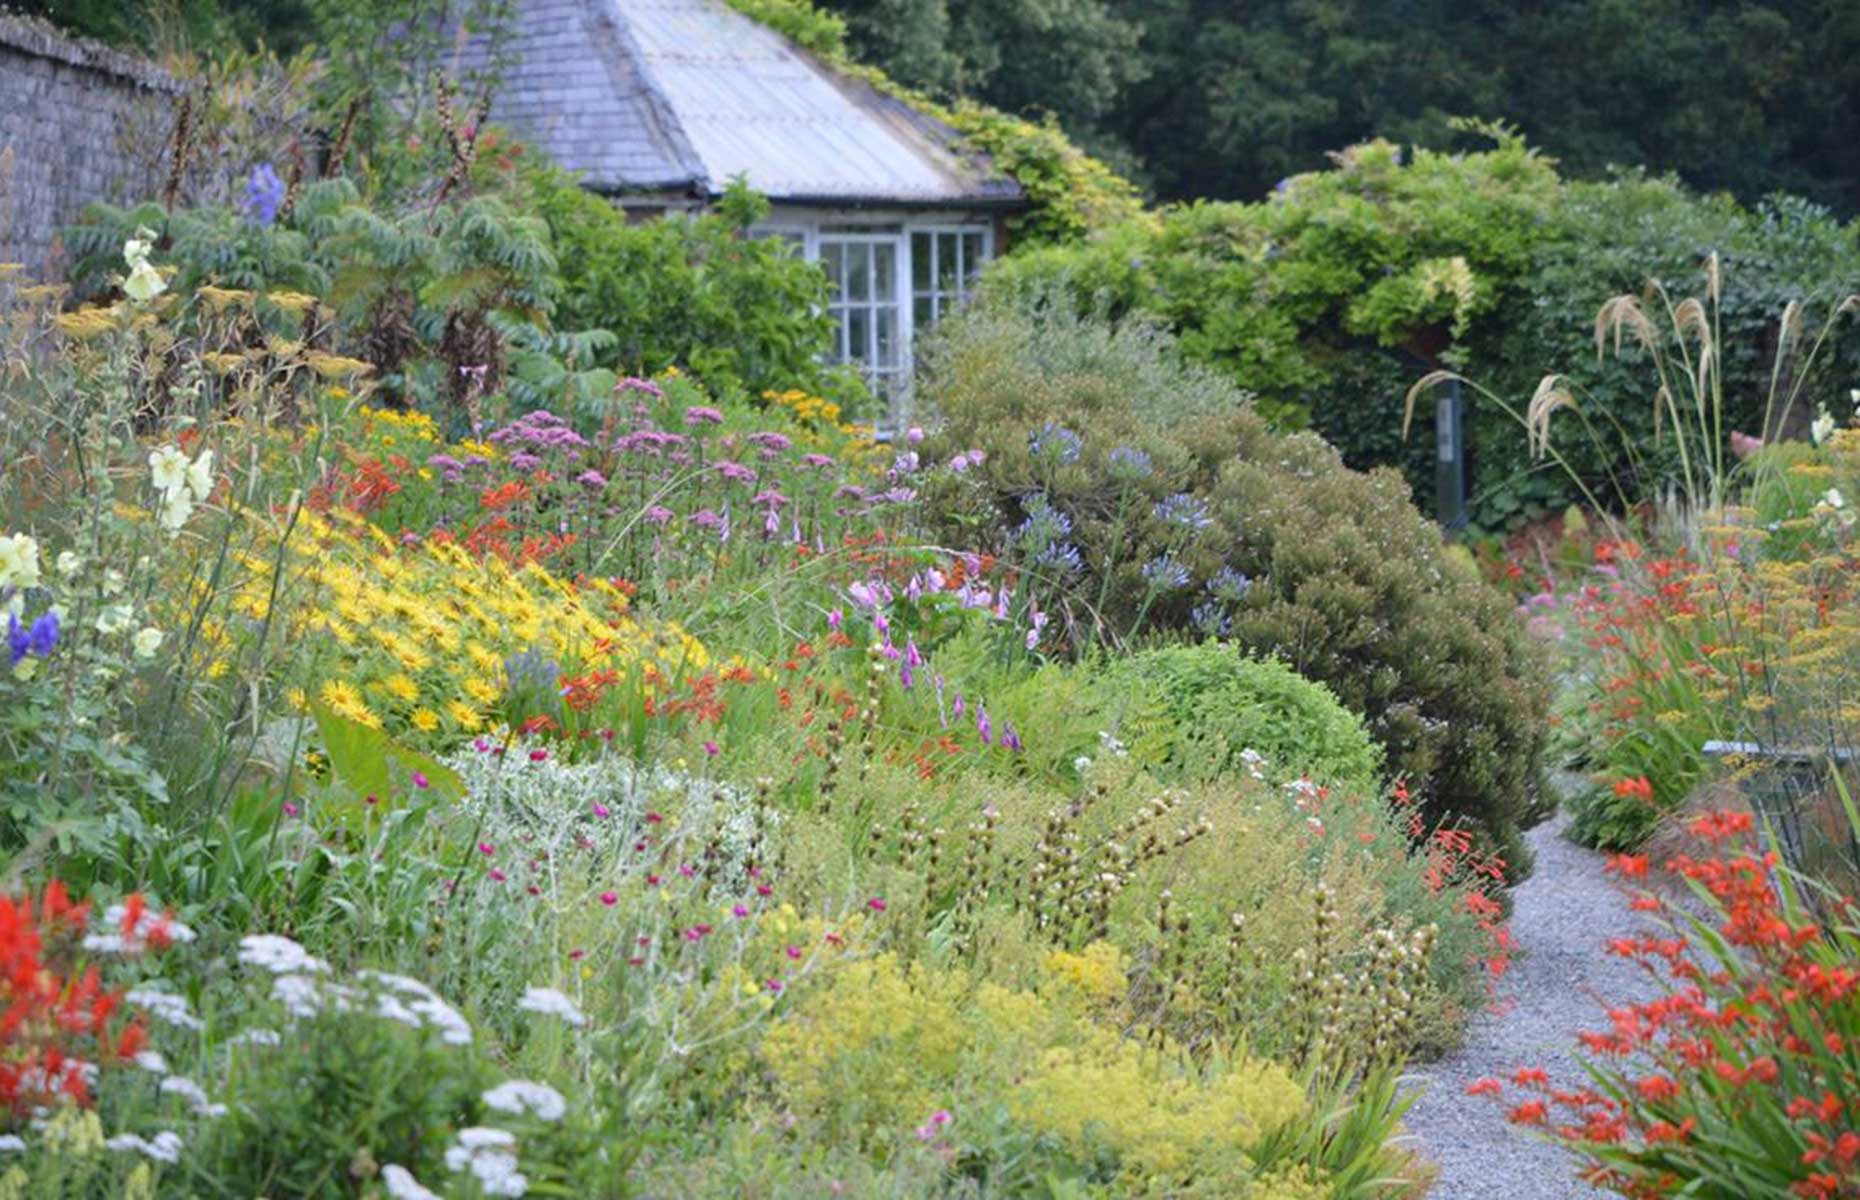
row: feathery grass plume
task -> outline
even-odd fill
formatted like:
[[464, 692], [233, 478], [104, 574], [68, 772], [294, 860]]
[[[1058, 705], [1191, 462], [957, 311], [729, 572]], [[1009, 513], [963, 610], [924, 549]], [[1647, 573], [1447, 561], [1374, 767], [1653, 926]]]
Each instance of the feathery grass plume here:
[[1541, 379], [1526, 410], [1526, 425], [1527, 437], [1534, 457], [1543, 458], [1550, 450], [1550, 416], [1561, 408], [1577, 408], [1576, 400], [1565, 385], [1565, 377], [1559, 374], [1548, 374]]
[[1632, 295], [1622, 294], [1610, 298], [1599, 308], [1595, 322], [1595, 337], [1598, 359], [1607, 352], [1611, 336], [1615, 355], [1619, 355], [1622, 345], [1622, 333], [1625, 328], [1644, 349], [1657, 350], [1657, 335], [1638, 298]]

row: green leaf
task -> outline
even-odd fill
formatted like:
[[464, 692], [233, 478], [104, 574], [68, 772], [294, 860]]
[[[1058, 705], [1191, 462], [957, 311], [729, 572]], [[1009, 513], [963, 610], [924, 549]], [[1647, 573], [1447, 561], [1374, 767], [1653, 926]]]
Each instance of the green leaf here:
[[373, 795], [385, 803], [398, 793], [416, 786], [412, 781], [416, 774], [426, 778], [429, 790], [439, 797], [455, 801], [463, 797], [466, 788], [457, 773], [425, 754], [402, 745], [382, 731], [337, 714], [321, 703], [312, 701], [312, 712], [330, 758], [333, 778], [357, 797]]

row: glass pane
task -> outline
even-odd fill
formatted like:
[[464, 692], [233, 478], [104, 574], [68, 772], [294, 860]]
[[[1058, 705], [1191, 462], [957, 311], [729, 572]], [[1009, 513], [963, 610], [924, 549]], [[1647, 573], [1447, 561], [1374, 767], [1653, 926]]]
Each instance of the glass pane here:
[[958, 287], [962, 277], [958, 260], [959, 242], [956, 237], [945, 235], [937, 237], [938, 260], [937, 275], [938, 291], [950, 291]]
[[876, 363], [883, 367], [894, 367], [898, 362], [897, 328], [898, 312], [894, 307], [886, 307], [876, 310]]
[[872, 357], [869, 342], [871, 329], [870, 310], [865, 308], [855, 308], [848, 311], [846, 323], [847, 337], [846, 361], [870, 362]]
[[874, 297], [879, 300], [890, 301], [897, 297], [896, 278], [897, 257], [899, 250], [896, 244], [875, 244], [870, 248], [875, 260], [875, 276]]
[[935, 302], [931, 297], [919, 295], [915, 300], [913, 311], [915, 325], [919, 329], [924, 329], [934, 323], [936, 317]]
[[971, 289], [979, 275], [984, 262], [983, 235], [978, 232], [962, 234], [965, 275], [963, 286], [965, 292]]
[[871, 244], [851, 243], [846, 246], [847, 274], [846, 295], [849, 300], [859, 301], [870, 299], [870, 267], [872, 252]]
[[932, 287], [933, 235], [928, 233], [913, 233], [911, 241], [912, 267], [912, 282], [913, 290], [919, 292], [927, 291]]
[[829, 355], [829, 361], [833, 363], [842, 363], [847, 361], [846, 344], [846, 309], [836, 306], [829, 306], [828, 313], [833, 323], [832, 349]]
[[842, 249], [839, 244], [822, 242], [820, 249], [820, 263], [829, 283], [830, 294], [837, 296], [843, 292], [843, 258]]

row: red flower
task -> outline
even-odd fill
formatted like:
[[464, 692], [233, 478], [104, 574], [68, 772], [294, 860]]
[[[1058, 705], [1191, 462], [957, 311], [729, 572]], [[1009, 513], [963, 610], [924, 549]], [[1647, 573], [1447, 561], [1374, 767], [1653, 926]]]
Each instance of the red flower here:
[[1498, 1095], [1502, 1093], [1503, 1083], [1495, 1078], [1486, 1077], [1477, 1080], [1465, 1088], [1465, 1094], [1469, 1096], [1490, 1095]]

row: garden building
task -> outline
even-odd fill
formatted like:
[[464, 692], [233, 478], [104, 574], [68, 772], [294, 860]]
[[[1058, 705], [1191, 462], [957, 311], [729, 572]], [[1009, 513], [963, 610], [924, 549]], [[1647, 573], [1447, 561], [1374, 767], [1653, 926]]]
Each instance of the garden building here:
[[897, 401], [908, 384], [913, 337], [967, 297], [982, 264], [1005, 249], [1007, 218], [1026, 207], [1024, 191], [949, 127], [855, 77], [844, 74], [721, 0], [525, 0], [493, 46], [481, 35], [463, 44], [459, 70], [479, 71], [496, 61], [491, 117], [640, 220], [672, 215], [709, 205], [739, 176], [771, 201], [772, 213], [756, 233], [790, 239], [799, 253], [822, 264], [833, 286], [834, 360], [859, 365], [879, 395]]

